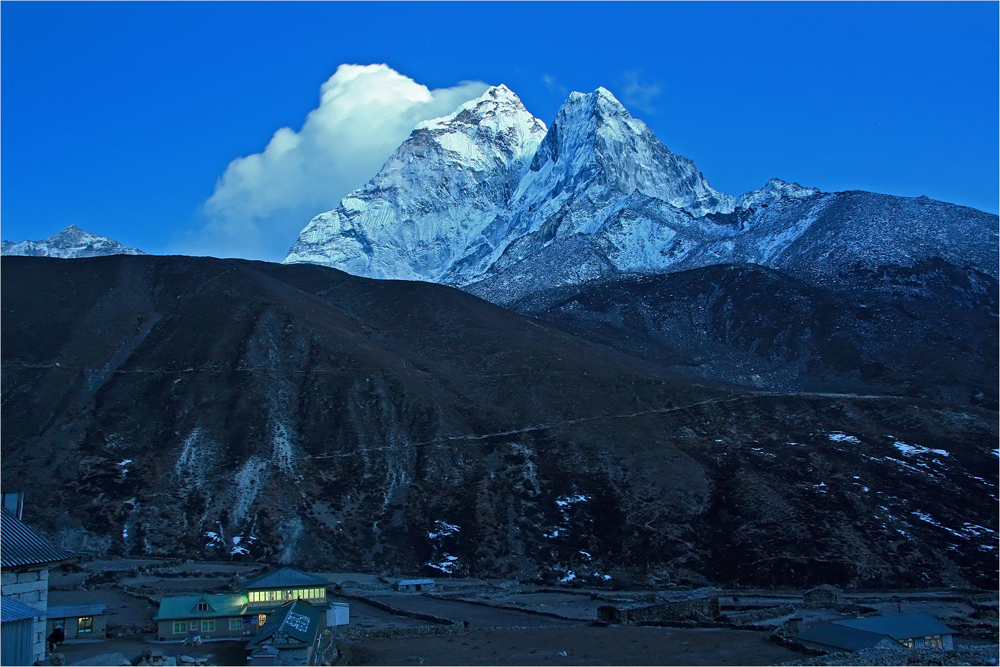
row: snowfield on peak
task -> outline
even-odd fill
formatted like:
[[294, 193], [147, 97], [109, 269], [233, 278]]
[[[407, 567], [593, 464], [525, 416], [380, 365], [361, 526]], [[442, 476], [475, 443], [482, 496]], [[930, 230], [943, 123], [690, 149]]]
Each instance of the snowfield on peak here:
[[317, 216], [305, 228], [284, 262], [288, 263], [319, 263], [367, 277], [438, 281], [457, 258], [507, 204], [521, 176], [527, 168], [546, 130], [544, 123], [533, 117], [510, 90], [502, 86], [489, 89], [482, 97], [464, 104], [450, 116], [420, 123], [373, 179], [343, 200], [338, 209]]
[[127, 247], [111, 239], [86, 232], [75, 225], [71, 225], [62, 231], [42, 241], [24, 241], [16, 243], [3, 240], [0, 254], [7, 256], [21, 256], [52, 257], [68, 259], [122, 254], [129, 255], [143, 255], [142, 251]]
[[506, 86], [496, 86], [444, 117], [422, 122], [366, 185], [345, 198], [337, 209], [317, 216], [304, 228], [284, 262], [323, 264], [365, 277], [427, 281], [453, 285], [498, 304], [509, 305], [536, 292], [625, 274], [673, 272], [720, 264], [754, 264], [782, 271], [800, 280], [824, 285], [848, 273], [894, 265], [906, 267], [935, 258], [997, 276], [997, 216], [932, 200], [853, 192], [830, 193], [773, 178], [760, 189], [736, 197], [715, 191], [690, 159], [672, 153], [641, 120], [635, 119], [607, 89], [569, 94], [548, 130]]

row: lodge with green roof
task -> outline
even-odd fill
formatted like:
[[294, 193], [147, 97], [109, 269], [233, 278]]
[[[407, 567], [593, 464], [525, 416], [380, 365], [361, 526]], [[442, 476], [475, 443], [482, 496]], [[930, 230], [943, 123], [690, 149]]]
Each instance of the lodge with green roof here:
[[269, 615], [286, 603], [301, 600], [321, 610], [327, 608], [326, 580], [288, 567], [246, 582], [242, 593], [166, 596], [161, 600], [159, 610], [154, 617], [157, 627], [158, 640], [181, 640], [198, 635], [201, 639], [249, 637], [256, 634], [265, 624]]

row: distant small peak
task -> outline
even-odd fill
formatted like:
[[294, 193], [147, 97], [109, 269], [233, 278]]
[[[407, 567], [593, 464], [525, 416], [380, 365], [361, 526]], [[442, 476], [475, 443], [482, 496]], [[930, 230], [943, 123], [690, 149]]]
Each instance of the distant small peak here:
[[818, 189], [804, 187], [797, 183], [789, 183], [778, 178], [770, 178], [762, 188], [744, 194], [739, 197], [737, 206], [744, 210], [757, 205], [765, 205], [783, 199], [799, 199], [820, 194]]

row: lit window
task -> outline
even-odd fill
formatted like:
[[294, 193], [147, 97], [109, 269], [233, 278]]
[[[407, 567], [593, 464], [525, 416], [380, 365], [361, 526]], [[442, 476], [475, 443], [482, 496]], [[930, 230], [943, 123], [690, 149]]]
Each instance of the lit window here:
[[230, 630], [242, 630], [242, 618], [230, 618], [229, 627]]
[[187, 631], [187, 621], [174, 621], [173, 626], [173, 634], [184, 633]]
[[79, 617], [78, 620], [78, 634], [84, 634], [93, 632], [93, 617]]
[[201, 620], [201, 632], [213, 632], [215, 629], [215, 623], [214, 619], [212, 620]]
[[276, 598], [274, 596], [274, 592], [273, 590], [271, 591], [267, 591], [267, 599], [268, 601], [272, 601]]

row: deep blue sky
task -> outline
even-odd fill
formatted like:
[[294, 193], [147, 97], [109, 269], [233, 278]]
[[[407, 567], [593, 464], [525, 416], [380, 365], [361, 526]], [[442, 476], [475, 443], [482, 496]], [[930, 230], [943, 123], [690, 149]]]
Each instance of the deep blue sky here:
[[278, 127], [300, 128], [318, 100], [319, 88], [342, 63], [383, 63], [433, 90], [471, 80], [510, 86], [533, 114], [550, 123], [567, 91], [607, 87], [672, 150], [693, 159], [715, 188], [734, 195], [760, 187], [773, 176], [830, 191], [860, 189], [906, 196], [920, 195], [998, 212], [998, 170], [998, 3], [520, 3], [389, 3], [5, 2], [0, 5], [0, 233], [4, 240], [42, 239], [72, 224], [149, 252], [166, 252], [177, 235], [201, 226], [199, 209], [232, 159], [261, 151]]

